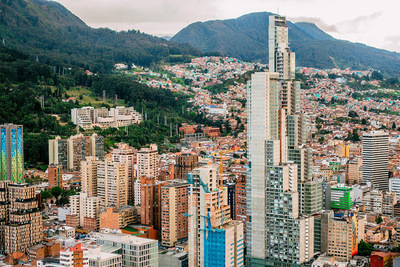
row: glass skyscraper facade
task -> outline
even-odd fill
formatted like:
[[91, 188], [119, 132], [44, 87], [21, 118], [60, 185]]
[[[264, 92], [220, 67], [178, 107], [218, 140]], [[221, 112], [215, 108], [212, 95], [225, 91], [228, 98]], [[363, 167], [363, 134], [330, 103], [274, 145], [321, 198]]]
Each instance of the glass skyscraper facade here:
[[1, 139], [0, 137], [1, 156], [0, 161], [1, 159], [0, 170], [1, 180], [5, 181], [6, 180], [12, 181], [16, 183], [23, 183], [24, 181], [23, 170], [24, 166], [23, 145], [23, 125], [3, 124], [5, 125], [0, 125]]

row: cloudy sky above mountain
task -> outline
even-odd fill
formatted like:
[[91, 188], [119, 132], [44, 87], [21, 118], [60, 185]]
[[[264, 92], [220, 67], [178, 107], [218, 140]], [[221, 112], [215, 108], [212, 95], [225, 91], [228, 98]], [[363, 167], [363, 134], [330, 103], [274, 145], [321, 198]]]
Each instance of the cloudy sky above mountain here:
[[278, 13], [286, 16], [293, 22], [303, 21], [315, 23], [319, 27], [336, 38], [362, 43], [387, 50], [400, 52], [400, 17], [397, 13], [400, 9], [400, 1], [394, 0], [383, 0], [379, 1], [367, 0], [248, 0], [119, 0], [54, 0], [62, 4], [93, 28], [106, 27], [117, 30], [124, 30], [133, 29], [159, 36], [172, 36], [181, 29], [196, 21], [235, 18], [248, 13], [266, 11]]

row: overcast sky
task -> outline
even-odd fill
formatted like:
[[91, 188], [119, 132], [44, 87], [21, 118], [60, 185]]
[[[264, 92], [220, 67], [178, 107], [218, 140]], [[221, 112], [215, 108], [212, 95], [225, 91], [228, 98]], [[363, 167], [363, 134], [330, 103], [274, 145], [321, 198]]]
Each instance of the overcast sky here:
[[286, 16], [293, 22], [302, 21], [313, 22], [319, 27], [336, 38], [362, 43], [387, 50], [400, 52], [400, 0], [382, 0], [378, 1], [368, 0], [57, 0], [91, 27], [106, 27], [116, 30], [124, 30], [133, 29], [159, 36], [167, 35], [172, 36], [181, 29], [194, 22], [221, 19], [235, 18], [248, 13], [266, 11], [278, 13]]

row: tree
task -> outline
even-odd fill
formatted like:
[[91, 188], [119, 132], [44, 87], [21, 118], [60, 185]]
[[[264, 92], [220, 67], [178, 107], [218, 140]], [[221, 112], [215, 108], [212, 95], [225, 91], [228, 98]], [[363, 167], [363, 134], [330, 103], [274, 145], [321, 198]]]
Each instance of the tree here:
[[373, 71], [370, 76], [371, 79], [377, 80], [381, 80], [383, 79], [383, 75], [379, 72], [377, 71]]
[[365, 105], [363, 108], [364, 111], [367, 111], [367, 107]]
[[354, 110], [350, 110], [348, 116], [348, 117], [353, 118], [358, 117], [358, 115]]
[[396, 124], [397, 123], [393, 122], [392, 127], [393, 130], [397, 129], [396, 128]]
[[48, 191], [41, 191], [41, 198], [44, 199], [48, 199], [52, 198], [52, 194]]
[[361, 121], [362, 126], [363, 125], [367, 125], [367, 121], [364, 117]]
[[322, 135], [318, 140], [318, 141], [321, 145], [324, 141], [324, 137]]
[[358, 255], [363, 256], [370, 256], [372, 252], [374, 249], [373, 245], [365, 242], [366, 241], [361, 240], [358, 245]]
[[376, 220], [376, 223], [379, 224], [383, 222], [383, 220], [381, 216], [379, 215]]
[[51, 193], [56, 199], [57, 201], [59, 197], [62, 194], [63, 190], [61, 187], [57, 186], [56, 186], [52, 188], [50, 192], [51, 192]]

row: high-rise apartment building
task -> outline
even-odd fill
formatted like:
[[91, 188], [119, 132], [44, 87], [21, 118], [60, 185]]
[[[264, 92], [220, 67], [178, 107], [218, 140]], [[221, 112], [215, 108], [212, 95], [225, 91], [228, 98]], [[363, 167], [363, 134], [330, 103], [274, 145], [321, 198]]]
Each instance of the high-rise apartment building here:
[[153, 144], [151, 144], [149, 148], [141, 148], [137, 153], [137, 176], [139, 179], [143, 176], [150, 177], [158, 177], [158, 149], [157, 145]]
[[146, 177], [142, 176], [141, 179], [141, 224], [146, 225], [153, 226], [155, 229], [160, 230], [161, 222], [161, 190], [162, 186], [166, 185], [168, 183], [165, 181], [159, 181], [154, 178], [156, 177]]
[[188, 223], [189, 257], [189, 266], [199, 267], [218, 266], [244, 266], [244, 246], [243, 225], [241, 221], [233, 221], [230, 217], [230, 208], [227, 204], [226, 189], [222, 185], [218, 183], [217, 166], [207, 165], [194, 170], [188, 177], [189, 187]]
[[0, 126], [0, 130], [1, 134], [0, 139], [1, 154], [0, 161], [0, 180], [7, 180], [11, 181], [15, 183], [23, 183], [24, 181], [23, 171], [24, 165], [23, 140], [23, 125], [4, 124]]
[[62, 165], [56, 165], [52, 164], [48, 166], [48, 178], [49, 188], [57, 187], [61, 187], [61, 189], [63, 185], [62, 176]]
[[88, 197], [96, 197], [97, 195], [97, 189], [98, 185], [97, 178], [98, 174], [97, 172], [98, 164], [101, 162], [97, 160], [93, 156], [89, 156], [85, 158], [85, 160], [81, 162], [81, 168], [80, 170], [81, 176], [82, 192], [87, 194]]
[[0, 181], [0, 250], [4, 251], [7, 254], [18, 252], [26, 253], [29, 247], [42, 241], [42, 220], [40, 194], [37, 195], [35, 187], [24, 184], [15, 184], [8, 181]]
[[312, 215], [320, 211], [322, 207], [322, 202], [313, 196], [322, 194], [322, 186], [316, 182], [312, 183], [312, 155], [311, 150], [305, 147], [306, 141], [306, 131], [305, 118], [300, 109], [300, 83], [295, 80], [295, 54], [288, 48], [288, 30], [285, 17], [273, 15], [269, 19], [269, 72], [260, 72], [253, 74], [247, 86], [248, 130], [248, 146], [249, 168], [247, 176], [247, 209], [248, 213], [247, 236], [247, 259], [248, 265], [264, 266], [269, 265], [281, 266], [292, 265], [299, 265], [310, 260], [314, 255], [314, 219]]
[[59, 136], [52, 140], [49, 140], [49, 164], [61, 164], [63, 168], [63, 171], [76, 171], [80, 170], [81, 165], [81, 161], [85, 160], [86, 156], [92, 156], [99, 160], [103, 160], [105, 154], [104, 149], [104, 138], [95, 133], [90, 136], [85, 136], [81, 134], [76, 135], [71, 137], [67, 139], [61, 139]]
[[134, 202], [134, 181], [136, 177], [136, 174], [134, 168], [135, 163], [136, 165], [137, 159], [137, 151], [135, 148], [131, 147], [127, 144], [123, 143], [118, 143], [116, 148], [113, 148], [110, 153], [112, 158], [114, 162], [117, 162], [127, 164], [128, 176], [128, 193], [127, 191], [128, 199], [128, 203], [130, 203]]
[[372, 131], [374, 132], [365, 133], [362, 140], [363, 148], [363, 164], [362, 168], [363, 178], [363, 182], [370, 182], [372, 186], [378, 189], [386, 191], [388, 190], [389, 169], [388, 162], [389, 155], [388, 142], [388, 133], [377, 131]]
[[113, 207], [120, 208], [120, 207], [128, 204], [128, 168], [127, 164], [123, 163], [114, 162], [112, 158], [105, 158], [104, 161], [98, 162], [97, 173], [97, 195], [101, 200], [101, 208], [104, 209], [107, 207]]
[[81, 227], [86, 230], [91, 231], [98, 230], [99, 228], [100, 205], [101, 199], [98, 197], [93, 197], [95, 196], [89, 197], [86, 193], [82, 193], [79, 195], [70, 196], [69, 201], [70, 199], [70, 214], [66, 215], [66, 225], [74, 227]]
[[175, 177], [175, 179], [181, 179], [186, 180], [187, 178], [187, 174], [191, 172], [194, 169], [198, 167], [198, 155], [192, 152], [191, 153], [187, 152], [181, 152], [176, 154]]
[[246, 228], [248, 220], [247, 211], [246, 190], [246, 176], [247, 175], [244, 174], [240, 175], [237, 181], [236, 187], [235, 208], [235, 220], [241, 221], [243, 222], [244, 238], [245, 242], [246, 240]]
[[185, 215], [188, 211], [188, 183], [181, 180], [172, 180], [169, 184], [162, 186], [161, 193], [161, 244], [164, 246], [171, 247], [175, 246], [176, 242], [181, 241], [187, 240], [188, 234], [188, 220]]

